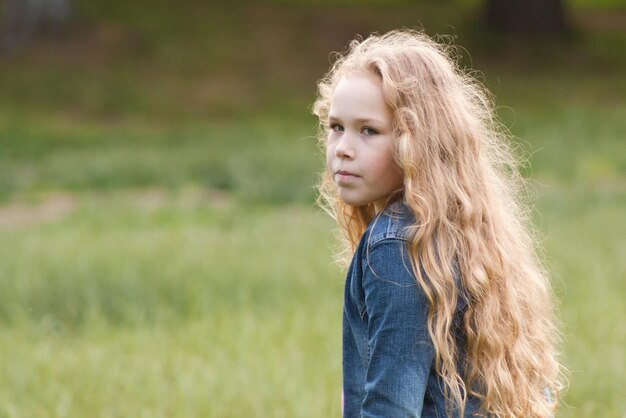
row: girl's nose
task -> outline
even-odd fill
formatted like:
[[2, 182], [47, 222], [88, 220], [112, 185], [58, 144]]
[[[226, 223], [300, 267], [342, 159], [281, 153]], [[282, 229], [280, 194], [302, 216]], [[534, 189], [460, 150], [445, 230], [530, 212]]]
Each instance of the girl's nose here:
[[344, 137], [340, 139], [335, 149], [335, 153], [336, 157], [343, 159], [350, 159], [354, 158], [354, 149], [350, 142], [349, 138]]

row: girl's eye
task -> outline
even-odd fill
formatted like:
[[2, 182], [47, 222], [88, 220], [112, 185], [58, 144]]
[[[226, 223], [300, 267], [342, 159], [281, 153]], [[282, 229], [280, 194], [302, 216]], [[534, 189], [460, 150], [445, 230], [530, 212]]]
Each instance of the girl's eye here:
[[343, 132], [344, 129], [343, 126], [335, 123], [330, 125], [330, 130], [334, 132]]
[[377, 135], [378, 133], [377, 131], [371, 128], [365, 127], [367, 128], [363, 128], [362, 133], [368, 136]]

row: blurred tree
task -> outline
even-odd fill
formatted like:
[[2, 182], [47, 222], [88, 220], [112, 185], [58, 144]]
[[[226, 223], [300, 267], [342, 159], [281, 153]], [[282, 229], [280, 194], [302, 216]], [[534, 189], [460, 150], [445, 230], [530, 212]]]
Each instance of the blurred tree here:
[[569, 32], [563, 0], [487, 0], [484, 4], [485, 20], [490, 29], [500, 34], [507, 35], [529, 37], [565, 37]]
[[70, 0], [4, 0], [3, 9], [2, 29], [0, 32], [2, 36], [0, 47], [4, 50], [11, 50], [16, 48], [23, 44], [37, 34], [43, 31], [50, 33], [54, 33], [60, 29], [67, 21], [69, 17], [71, 8]]

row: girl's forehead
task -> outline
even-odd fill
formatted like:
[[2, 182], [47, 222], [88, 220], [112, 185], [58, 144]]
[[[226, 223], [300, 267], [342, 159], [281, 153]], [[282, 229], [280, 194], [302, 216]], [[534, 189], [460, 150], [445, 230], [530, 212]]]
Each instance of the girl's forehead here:
[[386, 103], [382, 87], [381, 81], [371, 74], [363, 73], [350, 75], [341, 79], [336, 86], [331, 98], [329, 113], [329, 118], [353, 119], [358, 120], [368, 119], [377, 120], [388, 120], [391, 116], [391, 112]]
[[354, 74], [343, 78], [339, 80], [334, 89], [332, 96], [332, 101], [343, 99], [347, 97], [357, 96], [371, 100], [383, 99], [382, 83], [375, 77], [371, 75], [362, 73], [363, 74]]
[[371, 73], [364, 71], [357, 72], [348, 73], [339, 78], [336, 83], [333, 90], [332, 98], [345, 92], [346, 90], [352, 93], [360, 93], [364, 90], [369, 93], [375, 93], [382, 97], [383, 93], [382, 82], [379, 77]]
[[378, 81], [382, 81], [380, 76], [373, 71], [366, 68], [358, 67], [346, 69], [337, 74], [336, 78], [337, 82], [335, 83], [337, 84], [343, 80], [349, 78], [361, 77], [370, 78], [376, 79]]

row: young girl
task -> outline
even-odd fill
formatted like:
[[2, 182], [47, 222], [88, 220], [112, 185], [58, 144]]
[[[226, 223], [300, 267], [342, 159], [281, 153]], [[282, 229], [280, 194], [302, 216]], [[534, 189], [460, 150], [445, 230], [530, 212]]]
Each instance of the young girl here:
[[521, 182], [505, 136], [500, 129], [485, 91], [475, 80], [464, 74], [447, 54], [447, 49], [420, 32], [404, 30], [353, 41], [347, 54], [339, 57], [319, 86], [314, 111], [320, 120], [320, 140], [326, 148], [327, 167], [319, 188], [323, 207], [335, 218], [344, 239], [342, 258], [351, 259], [346, 279], [343, 318], [343, 413], [344, 417], [549, 417], [554, 413], [561, 388], [555, 346], [558, 338], [548, 279], [536, 253], [525, 209], [520, 202]]

